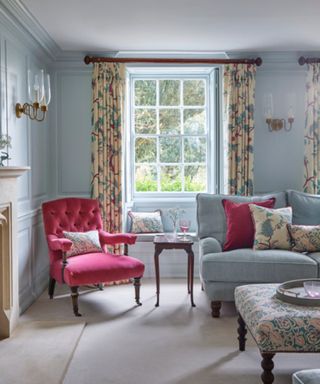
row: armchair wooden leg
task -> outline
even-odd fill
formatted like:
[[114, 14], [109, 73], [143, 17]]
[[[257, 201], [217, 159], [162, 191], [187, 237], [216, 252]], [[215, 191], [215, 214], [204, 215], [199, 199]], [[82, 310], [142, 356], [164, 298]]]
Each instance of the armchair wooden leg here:
[[53, 298], [55, 288], [56, 280], [51, 277], [49, 277], [48, 294], [50, 299], [54, 299]]
[[137, 304], [137, 305], [141, 306], [142, 305], [140, 301], [140, 294], [141, 278], [134, 278], [135, 295], [135, 300]]
[[79, 312], [78, 309], [78, 295], [79, 297], [78, 290], [78, 286], [74, 286], [76, 287], [70, 287], [71, 291], [71, 295], [73, 307], [73, 309], [75, 316], [79, 317], [82, 316]]
[[220, 310], [222, 305], [221, 301], [211, 301], [212, 317], [215, 318], [219, 318], [220, 316]]

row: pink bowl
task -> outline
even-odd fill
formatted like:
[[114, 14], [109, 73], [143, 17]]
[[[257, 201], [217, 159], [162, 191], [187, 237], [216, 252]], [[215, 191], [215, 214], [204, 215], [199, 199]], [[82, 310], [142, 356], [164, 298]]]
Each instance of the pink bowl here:
[[304, 287], [305, 290], [309, 297], [316, 298], [320, 297], [320, 281], [315, 281], [309, 280], [311, 281], [306, 281], [303, 283]]

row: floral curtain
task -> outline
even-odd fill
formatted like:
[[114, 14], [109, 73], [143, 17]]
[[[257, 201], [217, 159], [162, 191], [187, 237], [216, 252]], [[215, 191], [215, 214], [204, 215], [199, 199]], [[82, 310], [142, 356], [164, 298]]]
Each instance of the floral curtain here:
[[124, 113], [123, 111], [124, 103], [125, 81], [125, 65], [117, 63], [95, 63], [93, 67], [92, 88], [93, 93], [92, 114], [92, 132], [91, 136], [92, 146], [92, 173], [91, 192], [92, 198], [99, 198], [102, 215], [104, 222], [104, 229], [109, 232], [114, 233], [122, 231], [122, 134]]
[[224, 101], [225, 105], [228, 142], [228, 193], [238, 195], [253, 195], [253, 153], [254, 131], [254, 113], [255, 91], [255, 82], [256, 66], [251, 64], [231, 64], [224, 67]]
[[304, 191], [308, 193], [319, 194], [320, 192], [320, 64], [315, 63], [313, 64], [308, 64], [307, 80], [306, 85], [306, 110], [304, 144]]

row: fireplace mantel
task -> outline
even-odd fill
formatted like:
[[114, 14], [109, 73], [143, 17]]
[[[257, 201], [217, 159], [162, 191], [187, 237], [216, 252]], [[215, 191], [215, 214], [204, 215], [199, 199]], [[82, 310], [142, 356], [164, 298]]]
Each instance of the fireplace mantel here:
[[3, 178], [15, 178], [20, 176], [25, 172], [31, 169], [27, 166], [22, 167], [18, 166], [2, 166], [4, 167], [0, 167], [0, 179]]
[[26, 172], [30, 170], [31, 167], [6, 166], [0, 168], [0, 339], [9, 337], [17, 324], [19, 316], [19, 278], [17, 232], [17, 179]]

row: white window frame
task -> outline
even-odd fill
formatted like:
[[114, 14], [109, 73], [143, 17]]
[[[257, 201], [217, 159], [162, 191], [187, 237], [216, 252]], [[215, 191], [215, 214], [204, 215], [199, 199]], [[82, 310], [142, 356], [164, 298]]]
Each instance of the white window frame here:
[[133, 100], [133, 85], [135, 80], [148, 79], [183, 79], [186, 77], [193, 79], [197, 79], [201, 78], [206, 80], [206, 106], [207, 128], [207, 189], [206, 193], [215, 193], [219, 192], [222, 178], [222, 155], [221, 147], [222, 143], [220, 131], [221, 121], [220, 104], [221, 106], [220, 78], [219, 73], [221, 70], [220, 66], [177, 66], [171, 67], [165, 66], [157, 67], [143, 66], [127, 66], [127, 79], [126, 120], [125, 125], [127, 128], [125, 134], [125, 142], [124, 161], [126, 165], [125, 181], [126, 201], [131, 202], [163, 200], [164, 201], [190, 201], [194, 199], [198, 192], [134, 192], [134, 176], [135, 172], [134, 159], [134, 139], [135, 135], [134, 128], [134, 109], [131, 105], [131, 100]]

